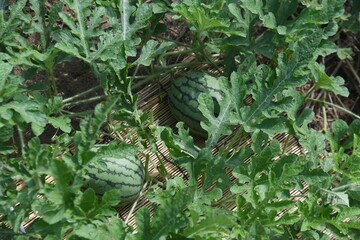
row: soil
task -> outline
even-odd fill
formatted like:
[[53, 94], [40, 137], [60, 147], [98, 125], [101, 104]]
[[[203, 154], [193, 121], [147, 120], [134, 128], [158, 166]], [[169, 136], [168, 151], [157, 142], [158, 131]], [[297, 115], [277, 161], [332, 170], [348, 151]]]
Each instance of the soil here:
[[[84, 92], [89, 89], [99, 85], [99, 83], [96, 78], [92, 73], [88, 66], [79, 59], [74, 59], [68, 62], [64, 62], [56, 66], [54, 73], [56, 80], [56, 84], [59, 97], [60, 95], [64, 99], [68, 98], [78, 94]], [[44, 132], [40, 137], [42, 143], [51, 143], [53, 137], [57, 135], [63, 133], [59, 130], [54, 128], [50, 125], [47, 125]], [[93, 102], [91, 103], [81, 104], [65, 109], [72, 112], [78, 113], [94, 109], [94, 108], [98, 102]], [[30, 85], [35, 82], [45, 82], [46, 80], [45, 74], [42, 70], [32, 77], [25, 82], [26, 85]], [[79, 129], [80, 118], [72, 118], [71, 124], [74, 129]], [[32, 133], [29, 128], [25, 135], [25, 139], [29, 140], [33, 137]], [[92, 97], [103, 94], [101, 89], [91, 93]], [[14, 139], [17, 139], [16, 135]]]

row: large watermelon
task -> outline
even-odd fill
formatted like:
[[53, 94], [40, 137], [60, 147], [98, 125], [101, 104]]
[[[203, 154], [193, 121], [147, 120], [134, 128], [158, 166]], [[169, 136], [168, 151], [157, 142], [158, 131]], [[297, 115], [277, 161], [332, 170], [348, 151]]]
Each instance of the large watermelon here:
[[207, 72], [199, 71], [191, 71], [174, 80], [171, 85], [168, 95], [170, 109], [173, 115], [180, 121], [184, 122], [189, 128], [191, 133], [206, 138], [207, 134], [205, 130], [202, 129], [200, 122], [204, 120], [204, 117], [199, 109], [199, 105], [198, 98], [201, 93], [209, 93], [214, 100], [215, 111], [214, 114], [219, 114], [219, 105], [218, 103], [223, 97], [222, 93], [219, 86], [218, 80], [216, 76]]

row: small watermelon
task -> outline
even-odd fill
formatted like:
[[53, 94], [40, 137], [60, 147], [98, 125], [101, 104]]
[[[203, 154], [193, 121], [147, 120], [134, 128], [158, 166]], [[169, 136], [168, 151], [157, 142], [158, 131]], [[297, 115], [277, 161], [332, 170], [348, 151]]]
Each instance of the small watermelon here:
[[119, 154], [116, 152], [106, 152], [100, 153], [86, 166], [87, 174], [89, 177], [86, 181], [84, 186], [87, 187], [93, 188], [96, 193], [100, 195], [104, 194], [107, 191], [113, 189], [120, 189], [121, 193], [121, 198], [120, 200], [121, 204], [135, 201], [139, 195], [142, 189], [144, 180], [144, 169], [141, 160], [134, 154], [127, 155]]

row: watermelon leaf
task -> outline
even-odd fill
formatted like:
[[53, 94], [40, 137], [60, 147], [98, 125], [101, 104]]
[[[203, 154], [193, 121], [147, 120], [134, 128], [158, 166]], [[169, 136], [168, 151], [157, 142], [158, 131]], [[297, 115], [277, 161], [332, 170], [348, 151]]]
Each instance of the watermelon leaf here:
[[119, 99], [115, 97], [108, 100], [107, 102], [98, 104], [95, 108], [94, 114], [93, 118], [89, 117], [85, 119], [80, 122], [80, 127], [81, 131], [76, 133], [74, 140], [75, 146], [80, 150], [77, 153], [77, 161], [81, 161], [81, 159], [86, 162], [91, 159], [82, 159], [81, 153], [86, 154], [94, 145], [96, 141], [98, 136], [98, 132], [102, 126], [107, 116], [116, 104]]
[[184, 129], [184, 123], [180, 122], [176, 125], [179, 131], [178, 135], [172, 133], [171, 129], [165, 128], [161, 133], [161, 138], [164, 142], [168, 148], [172, 156], [175, 160], [182, 157], [191, 156], [192, 158], [196, 158], [198, 154], [199, 148], [194, 144], [193, 139], [189, 134], [189, 132]]
[[[104, 8], [100, 7], [97, 8], [96, 11], [90, 11], [91, 6], [93, 2], [88, 0], [79, 2], [78, 0], [70, 1], [66, 0], [65, 3], [70, 9], [74, 11], [75, 15], [74, 19], [62, 12], [59, 13], [59, 16], [70, 29], [70, 30], [67, 34], [67, 36], [71, 36], [73, 42], [67, 42], [68, 38], [64, 35], [62, 35], [62, 40], [55, 46], [60, 49], [71, 54], [78, 53], [76, 56], [81, 58], [90, 63], [90, 55], [91, 53], [89, 41], [91, 36], [97, 36], [103, 31], [98, 29], [101, 22], [101, 18], [105, 13]], [[85, 20], [90, 17], [91, 16], [89, 24], [86, 24]], [[69, 48], [71, 45], [71, 49]]]
[[197, 161], [201, 161], [201, 163], [206, 167], [203, 169], [204, 177], [202, 188], [205, 192], [212, 184], [216, 183], [217, 185], [226, 186], [230, 185], [230, 181], [229, 177], [224, 169], [225, 169], [225, 160], [220, 156], [212, 157], [211, 155], [201, 154], [202, 158], [197, 159]]
[[91, 188], [87, 188], [89, 189], [86, 189], [81, 197], [80, 201], [79, 206], [83, 211], [88, 212], [91, 210], [96, 209], [96, 208], [98, 205], [98, 200], [94, 190]]
[[70, 133], [71, 129], [70, 121], [72, 121], [68, 118], [64, 117], [48, 117], [48, 120], [51, 125], [56, 128], [58, 128], [64, 132], [66, 133]]
[[311, 70], [314, 77], [315, 82], [316, 81], [315, 85], [317, 88], [327, 90], [332, 92], [335, 94], [346, 97], [350, 94], [349, 93], [348, 89], [344, 86], [344, 78], [343, 80], [340, 76], [334, 77], [328, 76], [324, 71], [324, 67], [317, 63], [316, 63], [312, 65], [311, 66]]
[[32, 33], [36, 32], [40, 34], [40, 41], [41, 47], [43, 50], [47, 48], [49, 46], [50, 42], [50, 34], [52, 33], [53, 27], [56, 22], [58, 19], [58, 14], [61, 10], [63, 5], [60, 1], [52, 6], [50, 12], [48, 16], [46, 16], [45, 0], [38, 1], [32, 0], [30, 1], [31, 7], [31, 8], [34, 12], [35, 14], [36, 15], [32, 17]]
[[104, 193], [104, 195], [102, 197], [102, 204], [104, 205], [111, 206], [115, 206], [119, 204], [119, 199], [121, 199], [121, 190], [119, 189], [113, 189]]
[[12, 34], [17, 31], [15, 29], [19, 29], [24, 20], [28, 22], [30, 22], [31, 16], [28, 16], [30, 15], [24, 13], [23, 10], [25, 6], [27, 1], [25, 0], [21, 0], [16, 2], [11, 6], [11, 10], [8, 15], [7, 12], [1, 9], [0, 10], [0, 25], [2, 26], [0, 29], [0, 43], [4, 43], [2, 42], [6, 40], [11, 40]]
[[32, 209], [33, 209], [43, 216], [43, 219], [46, 223], [51, 224], [55, 224], [62, 221], [65, 217], [65, 209], [60, 205], [55, 204], [57, 203], [50, 203], [44, 200], [35, 200], [32, 205]]
[[211, 16], [215, 13], [217, 9], [212, 9], [215, 11], [213, 12], [206, 8], [211, 6], [205, 6], [196, 2], [192, 3], [185, 2], [181, 3], [175, 5], [174, 10], [193, 26], [196, 31], [203, 34], [210, 30], [216, 30], [230, 26], [227, 19], [215, 18]]
[[143, 65], [145, 66], [149, 66], [154, 60], [156, 58], [160, 55], [164, 53], [175, 46], [175, 44], [170, 42], [163, 42], [159, 45], [157, 42], [153, 40], [149, 40], [144, 46], [141, 53], [139, 57], [134, 63], [135, 64]]
[[108, 217], [97, 220], [90, 223], [86, 223], [82, 224], [75, 229], [71, 232], [69, 237], [72, 238], [72, 237], [91, 240], [94, 239], [113, 239], [115, 235], [117, 240], [125, 240], [126, 234], [125, 228], [122, 222], [116, 217], [112, 216], [113, 217]]
[[209, 239], [208, 237], [212, 235], [216, 235], [221, 234], [221, 231], [226, 232], [226, 230], [236, 224], [235, 220], [234, 222], [234, 217], [227, 211], [221, 211], [215, 212], [215, 210], [212, 214], [208, 213], [207, 217], [201, 216], [205, 219], [198, 219], [194, 225], [189, 227], [185, 229], [183, 235], [190, 239], [195, 239], [193, 238], [202, 239]]
[[162, 198], [158, 195], [156, 199], [162, 199], [158, 206], [155, 210], [153, 220], [149, 223], [149, 214], [147, 210], [142, 210], [138, 212], [136, 218], [139, 222], [139, 233], [136, 237], [136, 239], [143, 239], [152, 240], [165, 239], [165, 237], [177, 230], [181, 229], [185, 226], [187, 222], [186, 217], [183, 210], [192, 199], [188, 191], [185, 187], [184, 189], [180, 189], [173, 195], [169, 195], [171, 189], [168, 190], [160, 194], [166, 194], [167, 198]]
[[184, 124], [180, 121], [177, 125], [179, 131], [178, 135], [174, 134], [168, 129], [164, 129], [161, 134], [161, 138], [164, 142], [168, 149], [172, 158], [173, 158], [175, 163], [180, 166], [184, 166], [187, 170], [190, 177], [189, 182], [191, 186], [195, 186], [197, 184], [197, 180], [199, 172], [198, 170], [196, 158], [197, 159], [199, 155], [199, 149], [193, 142], [193, 138], [190, 136], [188, 131], [184, 129]]
[[150, 209], [142, 207], [144, 208], [141, 208], [137, 211], [135, 219], [136, 219], [136, 223], [138, 228], [138, 234], [135, 235], [135, 239], [140, 240], [146, 240], [149, 238], [147, 237], [151, 235], [151, 231], [150, 214], [149, 210]]
[[[306, 64], [313, 59], [314, 51], [319, 44], [320, 31], [317, 31], [307, 36], [299, 42], [296, 42], [288, 48], [293, 52], [287, 55], [283, 54], [279, 55], [277, 60], [278, 66], [275, 73], [267, 66], [262, 65], [258, 66], [254, 84], [250, 85], [250, 92], [254, 102], [247, 106], [242, 107], [239, 113], [240, 124], [249, 132], [264, 126], [265, 131], [267, 124], [261, 124], [262, 121], [272, 115], [273, 120], [265, 120], [268, 121], [277, 122], [276, 126], [284, 126], [284, 118], [282, 118], [282, 113], [289, 111], [294, 112], [296, 105], [290, 103], [291, 98], [282, 95], [285, 90], [300, 86], [308, 80], [307, 75], [309, 71], [306, 68]], [[291, 108], [287, 110], [289, 105]]]
[[319, 159], [320, 153], [321, 155], [324, 151], [325, 147], [325, 136], [322, 134], [313, 130], [309, 130], [306, 135], [301, 138], [300, 138], [299, 142], [308, 152], [306, 156], [310, 160], [309, 163], [311, 163], [311, 168], [317, 167]]
[[0, 106], [0, 119], [1, 119], [11, 125], [15, 125], [15, 123], [22, 125], [26, 123], [31, 124], [33, 132], [38, 136], [43, 132], [44, 128], [47, 123], [46, 115], [43, 113], [41, 104], [36, 101], [28, 99], [27, 96], [17, 94], [18, 99], [4, 104]]
[[0, 97], [2, 97], [7, 79], [13, 68], [14, 67], [10, 64], [4, 61], [1, 61], [0, 64]]
[[215, 116], [214, 111], [214, 104], [213, 99], [210, 95], [205, 93], [201, 93], [198, 99], [199, 103], [199, 109], [202, 113], [206, 120], [201, 122], [201, 127], [208, 132], [208, 138], [206, 142], [206, 147], [210, 149], [215, 146], [215, 145], [220, 138], [225, 135], [229, 135], [232, 131], [231, 130], [231, 126], [236, 122], [236, 118], [234, 112], [234, 103], [230, 93], [226, 78], [220, 76], [219, 81], [220, 88], [224, 95], [222, 99], [219, 103], [220, 109], [218, 116]]

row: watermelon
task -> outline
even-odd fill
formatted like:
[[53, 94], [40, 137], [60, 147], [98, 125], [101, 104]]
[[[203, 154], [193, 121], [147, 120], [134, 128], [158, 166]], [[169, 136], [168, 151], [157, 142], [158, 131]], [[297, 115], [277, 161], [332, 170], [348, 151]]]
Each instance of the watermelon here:
[[120, 203], [129, 203], [135, 201], [139, 195], [143, 187], [144, 175], [145, 175], [143, 166], [141, 161], [135, 154], [123, 156], [125, 154], [102, 153], [95, 157], [86, 167], [88, 178], [85, 183], [85, 188], [92, 187], [97, 194], [102, 195], [107, 191], [113, 189], [120, 189], [121, 193]]
[[219, 113], [220, 109], [218, 102], [223, 98], [223, 96], [216, 76], [210, 73], [201, 71], [191, 71], [174, 80], [171, 85], [168, 95], [168, 100], [171, 112], [178, 120], [184, 122], [192, 134], [206, 138], [207, 134], [205, 130], [202, 129], [200, 122], [206, 120], [199, 109], [199, 105], [198, 98], [201, 93], [208, 93], [213, 98], [215, 107], [214, 112], [215, 115]]

